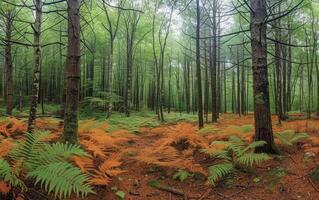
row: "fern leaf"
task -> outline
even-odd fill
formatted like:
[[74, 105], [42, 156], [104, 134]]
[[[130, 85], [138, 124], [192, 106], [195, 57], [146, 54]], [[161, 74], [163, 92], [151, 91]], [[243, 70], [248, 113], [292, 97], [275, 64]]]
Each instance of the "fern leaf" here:
[[14, 187], [18, 187], [19, 188], [23, 191], [27, 191], [27, 188], [23, 181], [19, 179], [15, 173], [13, 172], [11, 167], [8, 162], [2, 159], [0, 159], [0, 180], [2, 180], [8, 183]]
[[255, 165], [259, 165], [261, 163], [270, 159], [270, 158], [267, 154], [263, 153], [259, 154], [253, 153], [246, 153], [237, 159], [237, 162], [242, 165], [247, 167], [251, 167]]
[[78, 196], [86, 197], [90, 193], [94, 193], [92, 187], [88, 183], [88, 177], [82, 173], [80, 169], [73, 166], [72, 164], [63, 162], [57, 162], [55, 163], [51, 163], [47, 165], [43, 165], [28, 173], [28, 177], [36, 179], [35, 184], [40, 183], [48, 193], [53, 192], [55, 193], [55, 196], [59, 196], [61, 198], [68, 198], [74, 192]]
[[211, 166], [208, 170], [209, 170], [209, 175], [208, 179], [209, 183], [211, 183], [214, 187], [217, 183], [217, 182], [233, 173], [235, 170], [233, 164], [229, 163], [222, 163], [224, 164], [219, 164]]
[[252, 143], [247, 146], [241, 153], [241, 155], [245, 153], [250, 150], [254, 150], [256, 147], [261, 147], [267, 144], [267, 142], [263, 141], [256, 141]]
[[49, 164], [47, 163], [57, 162], [62, 161], [60, 162], [66, 161], [73, 156], [88, 157], [90, 157], [90, 155], [84, 151], [81, 147], [77, 145], [60, 143], [56, 143], [54, 144], [46, 144], [44, 147], [43, 151], [39, 152], [38, 156], [37, 156], [36, 160], [40, 163]]

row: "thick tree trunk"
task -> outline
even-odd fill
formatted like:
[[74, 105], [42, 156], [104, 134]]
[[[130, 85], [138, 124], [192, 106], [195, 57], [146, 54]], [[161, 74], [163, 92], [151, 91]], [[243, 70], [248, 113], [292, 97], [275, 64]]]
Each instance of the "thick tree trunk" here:
[[267, 27], [265, 23], [267, 17], [266, 6], [266, 0], [250, 0], [252, 10], [251, 15], [251, 20], [250, 24], [251, 30], [251, 42], [252, 54], [253, 76], [254, 101], [255, 123], [255, 141], [264, 141], [268, 143], [261, 147], [256, 148], [256, 152], [277, 153], [276, 149], [272, 129], [271, 114], [270, 110], [269, 93], [268, 75], [267, 60], [267, 46], [266, 31]]
[[30, 103], [30, 110], [28, 124], [28, 132], [32, 132], [35, 128], [35, 124], [37, 108], [38, 101], [39, 95], [40, 80], [41, 62], [41, 31], [42, 11], [42, 0], [35, 0], [36, 15], [34, 27], [34, 35], [35, 65], [33, 78], [32, 91]]
[[66, 95], [65, 114], [64, 123], [64, 127], [63, 138], [64, 142], [66, 142], [74, 144], [78, 142], [78, 112], [79, 100], [80, 78], [80, 57], [81, 59], [80, 49], [80, 0], [68, 0], [68, 46], [66, 72], [67, 70]]

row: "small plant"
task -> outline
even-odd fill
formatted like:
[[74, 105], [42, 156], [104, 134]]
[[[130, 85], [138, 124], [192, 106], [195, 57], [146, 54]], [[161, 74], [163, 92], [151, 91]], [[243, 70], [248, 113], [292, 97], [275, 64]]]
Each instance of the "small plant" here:
[[319, 166], [317, 167], [316, 167], [314, 171], [310, 174], [311, 178], [317, 181], [319, 181]]
[[188, 177], [193, 176], [193, 175], [186, 171], [181, 169], [180, 169], [173, 175], [173, 179], [176, 180], [178, 180], [182, 182], [186, 180]]
[[241, 127], [241, 131], [244, 133], [247, 133], [252, 131], [253, 130], [253, 126], [250, 124], [246, 124], [248, 125], [244, 125]]
[[275, 134], [275, 137], [278, 138], [283, 145], [292, 146], [298, 143], [299, 142], [306, 140], [309, 136], [307, 133], [297, 133], [293, 130], [285, 130], [285, 131]]
[[236, 136], [231, 136], [228, 141], [214, 141], [211, 145], [224, 145], [224, 149], [214, 152], [210, 155], [220, 160], [218, 164], [208, 167], [209, 174], [208, 179], [209, 183], [215, 186], [222, 180], [226, 180], [234, 175], [240, 170], [245, 171], [253, 169], [253, 167], [271, 158], [266, 154], [262, 153], [260, 154], [254, 153], [254, 148], [262, 146], [267, 143], [263, 141], [257, 141], [247, 145], [243, 140]]
[[281, 167], [277, 167], [269, 171], [262, 177], [262, 181], [263, 183], [269, 191], [272, 191], [274, 188], [283, 177], [286, 176], [286, 169]]
[[204, 136], [215, 133], [219, 130], [216, 126], [207, 126], [203, 128], [198, 131], [198, 133]]
[[78, 196], [84, 197], [90, 193], [94, 193], [92, 188], [88, 182], [88, 177], [82, 173], [80, 169], [72, 165], [69, 160], [73, 156], [88, 157], [89, 155], [77, 145], [65, 144], [60, 143], [50, 144], [46, 143], [45, 140], [48, 136], [50, 132], [38, 132], [40, 133], [27, 134], [25, 141], [19, 143], [15, 149], [8, 155], [10, 159], [10, 163], [4, 159], [0, 159], [0, 180], [2, 180], [14, 187], [19, 189], [23, 192], [28, 191], [24, 181], [27, 180], [34, 180], [36, 185], [39, 183], [44, 190], [49, 193], [53, 192], [56, 197], [63, 198], [67, 198], [71, 196], [71, 193], [75, 193]]

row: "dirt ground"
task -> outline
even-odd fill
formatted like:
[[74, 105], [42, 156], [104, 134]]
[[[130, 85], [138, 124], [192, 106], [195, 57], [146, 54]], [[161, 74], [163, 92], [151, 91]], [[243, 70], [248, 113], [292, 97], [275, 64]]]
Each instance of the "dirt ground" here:
[[[235, 177], [231, 187], [223, 185], [213, 187], [207, 184], [207, 167], [213, 164], [214, 160], [199, 151], [204, 148], [209, 148], [212, 141], [219, 140], [226, 140], [232, 135], [236, 135], [248, 142], [253, 141], [253, 115], [241, 117], [230, 114], [224, 114], [217, 124], [208, 124], [209, 128], [204, 134], [200, 134], [195, 123], [181, 122], [174, 124], [164, 124], [158, 127], [152, 128], [145, 127], [140, 129], [138, 133], [131, 133], [126, 130], [120, 130], [107, 134], [107, 124], [101, 123], [93, 128], [94, 121], [80, 122], [80, 142], [96, 159], [92, 162], [95, 166], [114, 158], [111, 162], [114, 166], [108, 175], [109, 180], [104, 182], [102, 178], [95, 179], [97, 194], [87, 197], [88, 200], [117, 200], [116, 191], [124, 191], [126, 200], [196, 200], [241, 200], [245, 199], [250, 200], [319, 200], [319, 183], [310, 179], [309, 174], [313, 169], [319, 165], [319, 120], [304, 120], [298, 115], [293, 116], [294, 120], [284, 122], [280, 126], [276, 124], [276, 116], [273, 117], [273, 128], [275, 133], [287, 130], [293, 130], [297, 133], [307, 132], [310, 136], [305, 142], [299, 142], [296, 146], [288, 147], [282, 146], [277, 138], [276, 141], [282, 154], [281, 156], [275, 155], [252, 173], [240, 173]], [[38, 129], [50, 129], [53, 133], [51, 140], [57, 140], [61, 133], [62, 125], [58, 120], [46, 119], [41, 119], [36, 122]], [[178, 169], [184, 169], [194, 175], [181, 182], [172, 178]], [[156, 180], [171, 191], [163, 191], [149, 186], [150, 180]], [[23, 122], [15, 121], [21, 130], [10, 128], [11, 132], [23, 132]], [[20, 139], [21, 135], [11, 133], [10, 137]], [[2, 130], [3, 133], [10, 132], [6, 130]], [[82, 170], [81, 164], [76, 162]], [[35, 199], [42, 199], [38, 195]], [[250, 128], [244, 131], [245, 126]]]

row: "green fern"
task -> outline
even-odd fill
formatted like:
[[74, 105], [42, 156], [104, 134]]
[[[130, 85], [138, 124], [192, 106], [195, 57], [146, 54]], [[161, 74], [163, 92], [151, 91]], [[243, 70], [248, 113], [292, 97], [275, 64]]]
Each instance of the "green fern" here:
[[261, 153], [262, 154], [251, 153], [248, 153], [244, 154], [236, 160], [237, 162], [238, 163], [246, 167], [252, 167], [256, 165], [258, 165], [265, 161], [269, 160], [270, 158], [267, 154]]
[[[41, 132], [32, 134], [30, 133], [26, 135], [26, 139], [24, 142], [20, 142], [16, 149], [9, 156], [17, 163], [19, 163], [17, 173], [26, 174], [26, 178], [34, 178], [36, 185], [39, 181], [41, 184], [48, 193], [53, 192], [57, 196], [65, 198], [69, 197], [73, 192], [83, 197], [90, 193], [94, 193], [88, 182], [88, 177], [83, 174], [80, 169], [69, 163], [69, 158], [72, 156], [78, 156], [87, 157], [90, 155], [87, 153], [77, 145], [59, 143], [49, 144], [44, 141], [50, 133], [48, 132]], [[4, 181], [8, 182], [13, 186], [26, 189], [25, 184], [16, 184], [16, 180], [24, 179], [24, 177], [19, 178], [12, 173], [9, 173], [12, 171], [10, 166], [7, 162], [2, 162], [3, 174], [9, 174], [11, 179], [3, 177]], [[2, 178], [1, 171], [0, 172], [0, 178]]]
[[232, 136], [228, 141], [214, 141], [211, 145], [221, 145], [219, 144], [225, 145], [225, 149], [209, 154], [213, 157], [222, 161], [220, 163], [209, 167], [209, 174], [208, 181], [214, 186], [221, 180], [230, 176], [228, 175], [235, 174], [239, 170], [254, 168], [252, 167], [258, 165], [271, 158], [266, 154], [258, 154], [254, 153], [254, 148], [262, 146], [267, 143], [263, 141], [256, 141], [252, 143], [247, 145], [242, 139], [236, 136]]
[[58, 142], [59, 143], [51, 144], [47, 144], [43, 146], [43, 151], [39, 152], [38, 153], [37, 157], [33, 160], [33, 163], [29, 162], [27, 163], [31, 165], [39, 163], [47, 164], [55, 162], [67, 162], [68, 160], [71, 156], [90, 157], [90, 155], [82, 149], [81, 148], [80, 146], [76, 145], [60, 143]]
[[14, 187], [18, 187], [19, 188], [23, 191], [27, 191], [27, 187], [26, 186], [22, 180], [18, 178], [18, 176], [13, 172], [11, 167], [8, 162], [2, 159], [0, 159], [0, 179], [8, 183]]
[[222, 163], [224, 164], [220, 164], [214, 165], [208, 168], [209, 173], [208, 180], [209, 183], [214, 186], [222, 179], [223, 179], [228, 176], [235, 172], [235, 169], [233, 164], [231, 163]]
[[90, 193], [93, 193], [92, 187], [87, 183], [88, 177], [82, 174], [81, 170], [73, 166], [72, 164], [64, 162], [58, 162], [54, 163], [51, 163], [47, 165], [43, 165], [38, 167], [34, 170], [32, 172], [28, 173], [28, 177], [36, 179], [35, 184], [40, 183], [43, 188], [49, 193], [53, 191], [55, 194], [55, 196], [66, 198], [70, 196], [73, 192], [77, 194], [77, 196], [81, 196], [83, 197]]
[[188, 172], [184, 170], [181, 169], [177, 171], [173, 176], [174, 181], [175, 180], [178, 180], [182, 182], [186, 180], [186, 179], [191, 176], [193, 175]]
[[288, 130], [275, 134], [275, 137], [279, 139], [280, 140], [282, 144], [289, 146], [293, 146], [295, 144], [301, 141], [307, 140], [306, 139], [310, 136], [306, 133], [295, 133], [295, 131], [293, 130]]

